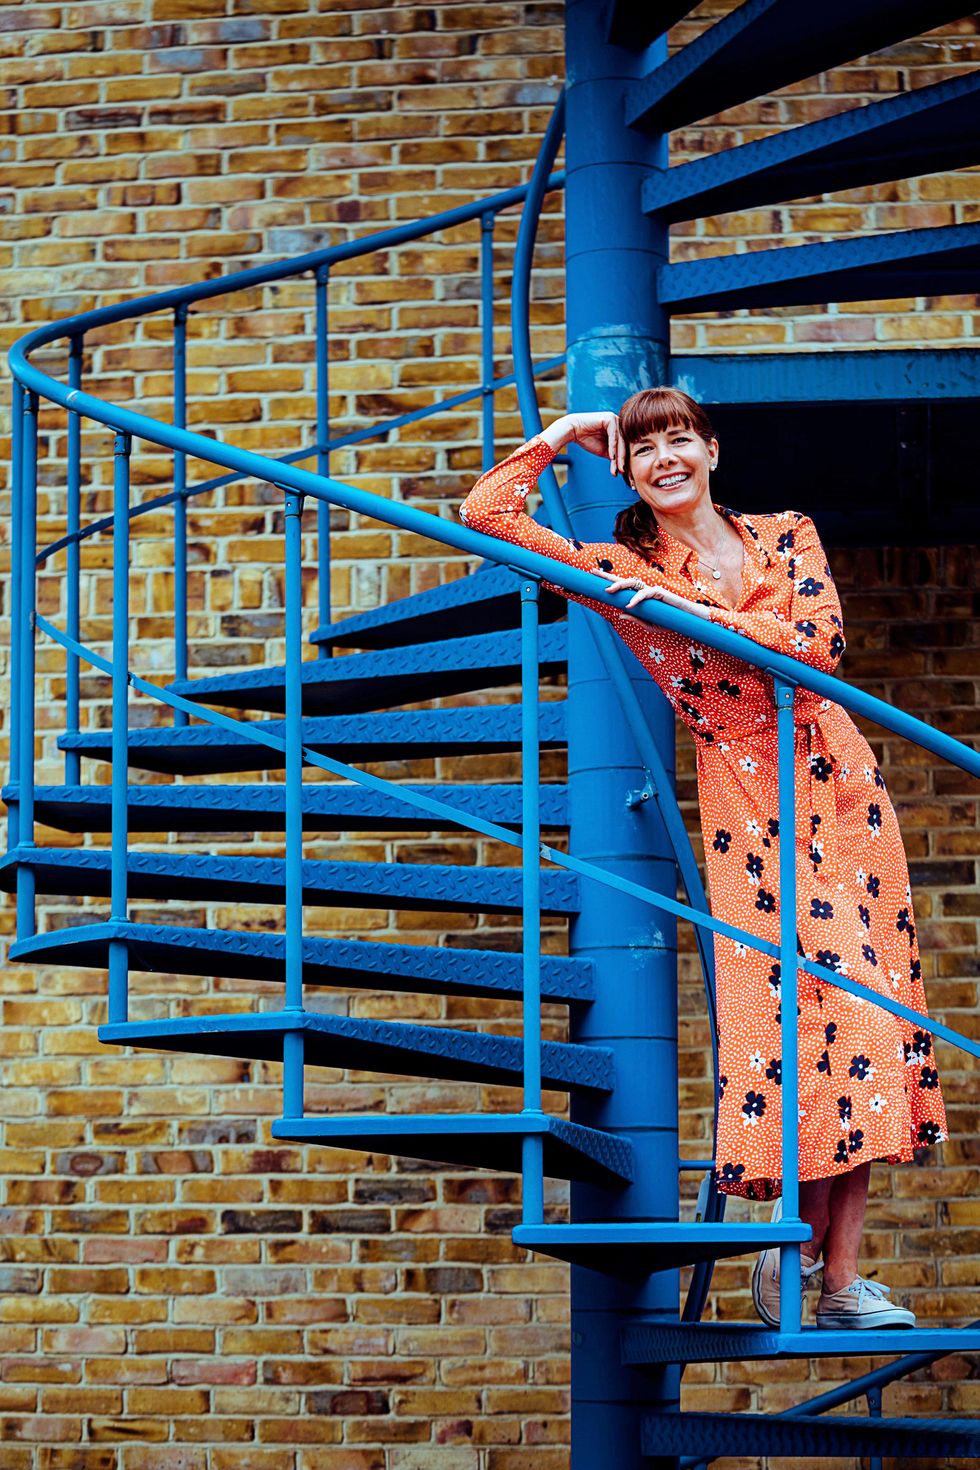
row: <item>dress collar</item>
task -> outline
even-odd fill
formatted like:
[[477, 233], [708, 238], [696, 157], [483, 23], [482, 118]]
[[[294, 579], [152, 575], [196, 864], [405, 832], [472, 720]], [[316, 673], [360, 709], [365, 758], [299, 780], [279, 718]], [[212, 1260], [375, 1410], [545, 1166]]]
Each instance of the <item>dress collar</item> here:
[[[714, 510], [734, 527], [740, 536], [746, 551], [745, 566], [746, 572], [750, 568], [762, 570], [771, 566], [771, 559], [763, 544], [756, 528], [749, 517], [723, 506], [713, 503]], [[697, 553], [684, 542], [673, 536], [658, 523], [658, 544], [654, 559], [664, 572], [677, 575], [687, 571], [694, 577], [697, 564]]]

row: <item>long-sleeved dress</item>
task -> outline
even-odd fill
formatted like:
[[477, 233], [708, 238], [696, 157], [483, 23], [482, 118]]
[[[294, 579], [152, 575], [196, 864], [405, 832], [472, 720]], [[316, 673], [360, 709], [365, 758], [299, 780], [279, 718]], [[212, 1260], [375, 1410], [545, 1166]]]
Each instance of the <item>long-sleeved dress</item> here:
[[[841, 706], [800, 689], [795, 707], [798, 939], [804, 955], [926, 1014], [906, 858], [896, 818], [871, 748]], [[777, 756], [775, 704], [771, 677], [737, 659], [625, 616], [610, 603], [575, 597], [607, 618], [658, 684], [695, 739], [701, 823], [713, 915], [779, 943]], [[720, 603], [690, 548], [661, 529], [656, 556], [648, 561], [616, 542], [580, 544], [540, 525], [525, 513], [524, 500], [555, 453], [543, 438], [534, 438], [479, 480], [459, 510], [465, 525], [593, 573], [598, 569], [645, 581], [711, 607], [712, 621], [831, 674], [845, 648], [838, 596], [813, 521], [797, 512], [747, 516], [716, 507], [740, 535], [744, 546], [743, 587], [734, 609]], [[799, 1178], [804, 1181], [839, 1175], [868, 1160], [908, 1161], [915, 1150], [948, 1136], [931, 1035], [862, 999], [799, 973]], [[714, 937], [720, 1073], [716, 1158], [717, 1187], [723, 1192], [768, 1200], [781, 1192], [780, 963], [723, 936]]]

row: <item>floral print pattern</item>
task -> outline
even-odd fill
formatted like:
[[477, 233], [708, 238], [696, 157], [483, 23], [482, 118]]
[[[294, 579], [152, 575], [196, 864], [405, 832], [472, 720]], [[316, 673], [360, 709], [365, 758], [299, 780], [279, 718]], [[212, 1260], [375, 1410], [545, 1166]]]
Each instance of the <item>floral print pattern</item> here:
[[[795, 707], [798, 946], [804, 956], [926, 1014], [905, 852], [896, 818], [872, 751], [842, 707], [800, 689]], [[776, 720], [772, 681], [761, 670], [626, 616], [609, 602], [574, 596], [610, 621], [690, 730], [696, 746], [699, 799], [712, 913], [776, 944], [779, 940]], [[698, 578], [695, 553], [661, 529], [657, 560], [650, 563], [617, 542], [582, 544], [540, 525], [526, 514], [524, 500], [555, 451], [536, 437], [478, 480], [459, 512], [466, 525], [588, 571], [602, 569], [664, 587], [710, 608], [712, 621], [831, 674], [845, 648], [838, 597], [813, 521], [795, 511], [749, 517], [716, 506], [744, 541], [743, 587], [735, 609], [722, 604]], [[945, 1112], [929, 1034], [847, 992], [799, 973], [799, 1178], [809, 1180], [842, 1174], [868, 1159], [909, 1161], [915, 1151], [947, 1137]], [[716, 1160], [719, 1191], [769, 1200], [781, 1192], [781, 984], [779, 963], [724, 936], [715, 936], [720, 1072]]]

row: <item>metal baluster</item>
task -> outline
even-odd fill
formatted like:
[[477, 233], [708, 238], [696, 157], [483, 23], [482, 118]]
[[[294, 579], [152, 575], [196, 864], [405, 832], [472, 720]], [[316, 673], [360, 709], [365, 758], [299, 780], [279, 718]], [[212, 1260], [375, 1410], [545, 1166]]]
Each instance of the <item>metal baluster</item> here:
[[[328, 297], [329, 267], [324, 265], [316, 269], [315, 279], [316, 404], [317, 422], [317, 474], [329, 476], [329, 374]], [[320, 629], [326, 629], [331, 621], [331, 586], [330, 524], [331, 504], [319, 499], [317, 507], [318, 565], [318, 620]], [[317, 657], [326, 659], [332, 655], [332, 645], [321, 643], [317, 645]]]
[[[538, 610], [539, 588], [537, 581], [527, 580], [521, 586], [522, 636], [522, 913], [523, 935], [523, 1115], [542, 1116], [540, 949], [540, 843]], [[522, 1224], [529, 1225], [544, 1222], [543, 1134], [526, 1132], [522, 1140]]]
[[[302, 687], [302, 495], [287, 490], [285, 505], [285, 731], [286, 753], [285, 790], [285, 1010], [300, 1016], [303, 1010], [303, 816]], [[304, 1037], [302, 1028], [285, 1032], [283, 1040], [283, 1117], [302, 1118], [304, 1111]]]
[[[874, 1386], [867, 1390], [866, 1395], [869, 1417], [878, 1419], [882, 1418], [882, 1397], [883, 1391], [881, 1386]], [[869, 1460], [869, 1470], [883, 1470], [883, 1457], [878, 1455], [870, 1455]]]
[[[130, 467], [131, 439], [127, 433], [117, 432], [114, 439], [113, 513], [112, 707], [111, 757], [111, 864], [110, 921], [113, 925], [126, 923], [128, 916], [128, 694], [129, 660]], [[128, 945], [125, 940], [112, 938], [109, 944], [108, 968], [109, 974], [108, 1017], [109, 1023], [125, 1023], [128, 1019]]]
[[[66, 532], [74, 538], [67, 547], [67, 596], [66, 619], [68, 636], [79, 642], [80, 636], [80, 543], [78, 539], [81, 522], [81, 419], [77, 411], [69, 409], [67, 431], [67, 507]], [[80, 658], [69, 651], [66, 655], [66, 735], [77, 734], [80, 726]], [[81, 386], [84, 338], [78, 335], [71, 338], [69, 357], [69, 387], [75, 391]], [[76, 749], [65, 752], [65, 784], [76, 784], [80, 781], [81, 755]]]
[[493, 309], [493, 235], [496, 218], [495, 212], [489, 211], [481, 217], [481, 321], [482, 335], [481, 358], [482, 390], [482, 469], [484, 473], [495, 464], [495, 411]]
[[[180, 681], [187, 678], [189, 665], [187, 508], [186, 485], [186, 454], [182, 451], [174, 451], [174, 487], [176, 498], [174, 505], [174, 634], [175, 678]], [[187, 305], [183, 303], [175, 307], [173, 350], [173, 414], [175, 427], [186, 429], [186, 327], [188, 311]], [[188, 726], [189, 717], [186, 711], [174, 709], [173, 722], [176, 727]]]
[[[35, 672], [35, 632], [37, 503], [38, 395], [28, 390], [24, 399], [21, 454], [22, 490], [21, 501], [20, 626], [18, 632], [19, 650], [19, 784], [20, 790], [19, 847], [34, 848]], [[35, 903], [36, 881], [34, 869], [22, 862], [17, 869], [16, 918], [18, 940], [31, 937], [36, 931]]]
[[[10, 633], [9, 697], [10, 705], [9, 758], [10, 782], [15, 791], [19, 790], [20, 771], [19, 686], [20, 665], [21, 601], [23, 434], [24, 390], [15, 378], [12, 385], [11, 505], [11, 553], [10, 572], [11, 592], [9, 629]], [[19, 797], [12, 793], [8, 802], [7, 851], [19, 843]]]
[[[774, 684], [777, 719], [779, 846], [779, 889], [781, 1001], [781, 1092], [783, 1221], [788, 1224], [799, 1220], [798, 1017], [797, 892], [796, 853], [794, 685], [775, 675]], [[801, 1325], [800, 1244], [791, 1242], [780, 1248], [780, 1333], [799, 1332]]]

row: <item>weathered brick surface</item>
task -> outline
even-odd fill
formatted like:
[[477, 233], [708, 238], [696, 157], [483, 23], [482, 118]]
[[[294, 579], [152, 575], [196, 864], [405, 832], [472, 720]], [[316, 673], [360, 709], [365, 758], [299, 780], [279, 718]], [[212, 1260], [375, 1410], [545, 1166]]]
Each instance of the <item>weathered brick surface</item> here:
[[[9, 965], [1, 973], [0, 1466], [22, 1470], [566, 1470], [567, 1273], [510, 1247], [520, 1190], [512, 1179], [273, 1141], [279, 1097], [276, 1066], [100, 1048], [93, 1030], [105, 1012], [103, 975]], [[47, 319], [356, 237], [524, 181], [561, 76], [562, 11], [548, 0], [378, 8], [302, 0], [120, 0], [114, 4], [1, 5], [3, 345]], [[341, 265], [331, 275], [330, 421], [339, 434], [479, 384], [479, 228], [471, 225]], [[976, 735], [975, 561], [966, 549], [836, 553], [849, 635], [846, 675], [964, 737]], [[195, 306], [188, 329], [188, 424], [259, 452], [284, 453], [314, 441], [313, 288], [308, 276]], [[941, 1047], [953, 1138], [914, 1168], [876, 1173], [867, 1258], [925, 1317], [976, 1318], [976, 1075]], [[976, 795], [962, 778], [900, 741], [869, 729], [907, 834], [931, 1006], [967, 1030], [977, 1003]], [[190, 503], [191, 661], [200, 670], [237, 667], [282, 657], [280, 494], [267, 486], [233, 484]], [[980, 186], [967, 170], [675, 226], [674, 259], [977, 218]], [[957, 345], [971, 339], [973, 297], [696, 316], [674, 322], [678, 350]], [[677, 160], [750, 139], [975, 66], [976, 23], [966, 20], [699, 124], [674, 138]], [[334, 474], [448, 517], [480, 466], [478, 409], [472, 404], [332, 457]], [[332, 511], [335, 612], [360, 611], [465, 573], [465, 561], [340, 509]], [[171, 323], [164, 314], [90, 334], [83, 373], [90, 390], [167, 418], [172, 384]], [[143, 518], [134, 536], [131, 596], [140, 670], [159, 680], [172, 673], [172, 523], [167, 509]], [[325, 1072], [310, 1086], [310, 1106], [330, 1111], [481, 1109], [514, 1106], [508, 1089]], [[839, 1363], [696, 1366], [684, 1378], [690, 1408], [782, 1408], [829, 1385]], [[520, 924], [510, 917], [321, 909], [309, 919], [321, 932], [516, 949]], [[352, 860], [514, 862], [514, 854], [468, 834], [316, 833], [309, 855]], [[707, 1034], [688, 936], [681, 967], [681, 1100], [685, 1144], [703, 1153], [711, 1126]], [[315, 1003], [352, 1014], [519, 1030], [518, 1008], [465, 999], [322, 992]], [[268, 1004], [266, 986], [188, 977], [135, 976], [134, 1014], [175, 1016]], [[554, 200], [539, 230], [534, 349], [544, 357], [563, 348], [562, 213]], [[887, 1392], [895, 1412], [975, 1414], [968, 1363], [954, 1357]], [[41, 542], [64, 532], [65, 416], [42, 409]], [[38, 721], [43, 779], [59, 779], [64, 659], [39, 647]], [[94, 644], [110, 636], [112, 547], [97, 537], [83, 547], [83, 633]], [[280, 908], [137, 904], [137, 916], [195, 925], [280, 927]], [[86, 424], [83, 517], [110, 511], [111, 439]], [[497, 222], [496, 370], [509, 371], [507, 285], [517, 222], [512, 213]], [[722, 1320], [746, 1317], [750, 1262], [720, 1263], [710, 1310]], [[170, 487], [169, 457], [141, 443], [132, 462], [138, 496]], [[108, 680], [82, 674], [82, 727], [108, 727]], [[448, 759], [379, 767], [382, 773], [459, 780], [470, 763]], [[41, 611], [65, 617], [62, 559], [39, 576]], [[695, 832], [692, 752], [680, 741], [680, 795]], [[277, 853], [275, 833], [219, 841], [227, 852]], [[510, 389], [497, 402], [500, 446], [520, 437]], [[709, 0], [673, 36], [684, 42], [732, 3]], [[317, 608], [311, 516], [304, 589], [311, 628]], [[77, 922], [80, 903], [47, 903], [45, 927]], [[514, 779], [517, 762], [502, 755], [480, 763], [484, 779]], [[134, 696], [133, 723], [157, 724], [159, 708]], [[563, 405], [560, 381], [541, 384], [544, 413]], [[63, 374], [66, 355], [56, 345], [37, 358]], [[547, 1007], [546, 1035], [561, 1037], [562, 1009]], [[565, 1191], [552, 1185], [547, 1208], [560, 1219]], [[564, 935], [552, 922], [544, 942], [559, 951]]]

